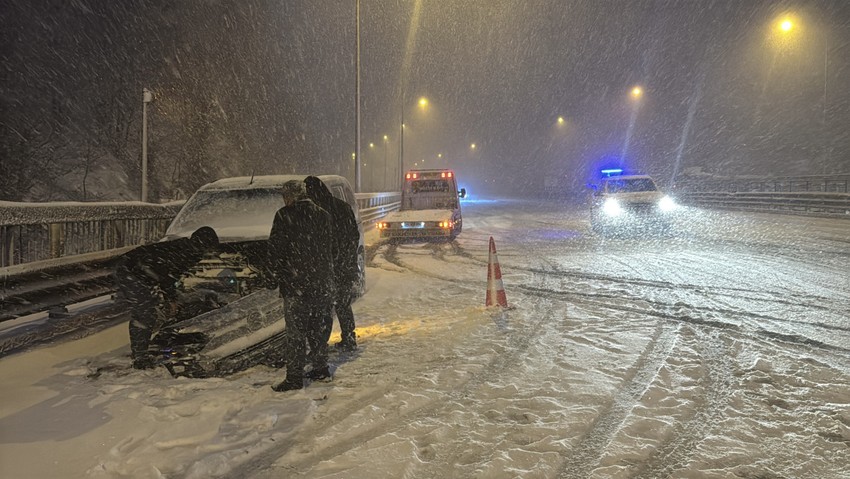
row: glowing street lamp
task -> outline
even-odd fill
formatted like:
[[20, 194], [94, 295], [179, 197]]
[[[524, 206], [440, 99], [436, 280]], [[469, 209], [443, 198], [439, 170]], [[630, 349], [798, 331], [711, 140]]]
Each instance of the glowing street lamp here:
[[630, 94], [633, 98], [638, 99], [642, 97], [643, 93], [643, 89], [640, 86], [636, 86], [631, 89]]
[[475, 143], [471, 143], [470, 148], [470, 149], [474, 150], [476, 149], [476, 145]]
[[[404, 133], [407, 126], [404, 121], [405, 100], [403, 91], [402, 90], [401, 112], [399, 136], [399, 157], [398, 161], [399, 165], [399, 179], [402, 185], [404, 182], [403, 174], [404, 168]], [[429, 105], [429, 100], [425, 97], [420, 97], [417, 102], [417, 103], [421, 110], [426, 110]]]
[[561, 116], [560, 115], [557, 119], [557, 123], [560, 125], [563, 125], [565, 123], [565, 119]]
[[794, 25], [792, 21], [789, 19], [783, 19], [779, 24], [779, 29], [784, 32], [789, 32], [793, 29]]

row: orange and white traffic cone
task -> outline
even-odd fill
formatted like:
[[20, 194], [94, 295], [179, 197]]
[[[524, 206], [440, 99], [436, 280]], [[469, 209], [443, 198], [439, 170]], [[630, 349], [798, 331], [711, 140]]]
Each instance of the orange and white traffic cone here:
[[488, 276], [487, 279], [487, 289], [485, 303], [486, 307], [497, 305], [503, 308], [508, 308], [505, 290], [503, 285], [501, 272], [493, 237], [490, 237], [489, 244]]

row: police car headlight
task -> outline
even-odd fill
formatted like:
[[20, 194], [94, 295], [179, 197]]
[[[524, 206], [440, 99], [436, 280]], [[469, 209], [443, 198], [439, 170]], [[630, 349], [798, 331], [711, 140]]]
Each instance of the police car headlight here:
[[668, 212], [674, 210], [677, 206], [674, 200], [668, 196], [663, 196], [659, 201], [658, 206], [660, 210], [664, 212]]
[[623, 210], [620, 204], [616, 199], [612, 198], [607, 198], [602, 205], [602, 209], [604, 213], [610, 216], [616, 216], [622, 214]]

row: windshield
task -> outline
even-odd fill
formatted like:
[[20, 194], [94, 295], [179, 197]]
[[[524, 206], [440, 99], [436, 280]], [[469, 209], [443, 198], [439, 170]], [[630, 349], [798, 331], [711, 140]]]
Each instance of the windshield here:
[[424, 193], [447, 193], [451, 192], [449, 182], [446, 180], [438, 179], [440, 180], [419, 180], [411, 181], [410, 185], [410, 189], [413, 194]]
[[647, 178], [640, 178], [638, 179], [631, 179], [611, 180], [607, 181], [607, 192], [613, 193], [649, 192], [658, 190], [652, 180]]
[[279, 190], [270, 189], [255, 189], [220, 191], [200, 191], [189, 200], [168, 228], [166, 235], [188, 236], [202, 226], [209, 226], [215, 229], [221, 240], [236, 239], [248, 240], [269, 237], [274, 214], [285, 204]]

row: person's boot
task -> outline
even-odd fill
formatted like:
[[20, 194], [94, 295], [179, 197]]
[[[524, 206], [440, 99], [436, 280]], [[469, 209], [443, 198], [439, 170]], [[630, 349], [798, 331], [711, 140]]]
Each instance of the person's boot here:
[[315, 380], [320, 380], [330, 378], [331, 374], [328, 366], [326, 366], [321, 368], [313, 369], [306, 373], [305, 375], [308, 379]]
[[350, 352], [357, 350], [356, 338], [356, 334], [352, 332], [351, 334], [346, 334], [342, 335], [341, 341], [335, 344], [336, 348], [341, 351]]
[[134, 369], [141, 369], [139, 370], [147, 369], [151, 369], [156, 367], [156, 361], [154, 357], [148, 354], [139, 354], [133, 356], [133, 363], [132, 365]]
[[292, 390], [303, 389], [304, 385], [303, 376], [296, 376], [292, 374], [287, 373], [285, 380], [282, 382], [272, 386], [272, 390], [279, 392], [283, 392]]

